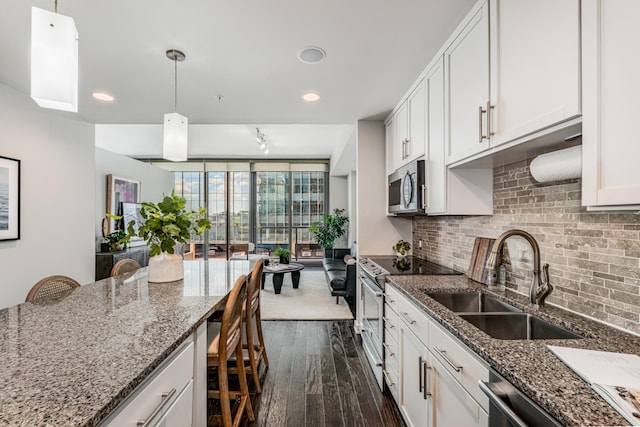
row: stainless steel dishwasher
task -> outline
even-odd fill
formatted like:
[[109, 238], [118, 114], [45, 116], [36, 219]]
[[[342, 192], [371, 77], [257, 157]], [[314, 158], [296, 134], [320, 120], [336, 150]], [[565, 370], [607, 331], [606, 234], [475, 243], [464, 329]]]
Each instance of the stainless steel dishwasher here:
[[480, 389], [488, 396], [490, 404], [489, 409], [489, 427], [560, 427], [563, 425], [558, 422], [544, 410], [496, 372], [490, 368], [490, 373], [489, 382], [479, 381]]

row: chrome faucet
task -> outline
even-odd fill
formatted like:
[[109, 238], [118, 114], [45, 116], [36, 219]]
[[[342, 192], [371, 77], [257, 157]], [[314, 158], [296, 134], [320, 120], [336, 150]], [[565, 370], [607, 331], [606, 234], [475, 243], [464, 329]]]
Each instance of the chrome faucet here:
[[487, 264], [488, 275], [487, 280], [489, 286], [493, 286], [497, 281], [497, 273], [502, 260], [502, 254], [504, 243], [510, 236], [518, 236], [522, 237], [529, 243], [532, 248], [534, 258], [532, 283], [530, 287], [529, 296], [530, 304], [544, 305], [544, 301], [548, 295], [552, 292], [553, 288], [549, 280], [549, 264], [546, 262], [540, 271], [540, 252], [538, 244], [534, 237], [530, 234], [522, 230], [515, 229], [506, 231], [499, 236], [494, 243]]

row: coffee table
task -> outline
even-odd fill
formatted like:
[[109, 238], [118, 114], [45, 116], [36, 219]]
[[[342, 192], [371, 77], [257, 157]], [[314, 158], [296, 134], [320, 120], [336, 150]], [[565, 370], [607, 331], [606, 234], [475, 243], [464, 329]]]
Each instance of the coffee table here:
[[[300, 271], [304, 269], [304, 265], [297, 263], [290, 263], [288, 264], [280, 264], [276, 266], [264, 266], [263, 275], [269, 274], [273, 274], [273, 281], [275, 294], [280, 294], [285, 273], [291, 273], [293, 288], [298, 289], [300, 278]], [[263, 276], [262, 289], [264, 289], [264, 278]]]

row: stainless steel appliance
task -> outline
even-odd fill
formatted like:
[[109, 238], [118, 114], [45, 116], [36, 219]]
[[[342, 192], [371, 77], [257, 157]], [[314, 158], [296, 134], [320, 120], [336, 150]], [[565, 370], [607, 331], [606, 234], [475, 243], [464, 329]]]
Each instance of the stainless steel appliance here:
[[558, 427], [562, 425], [520, 391], [491, 368], [490, 373], [489, 382], [479, 381], [479, 385], [481, 389], [489, 398], [489, 427]]
[[388, 212], [395, 214], [420, 214], [425, 212], [425, 160], [418, 160], [409, 163], [388, 176]]
[[362, 343], [368, 360], [380, 388], [383, 389], [383, 355], [384, 325], [383, 321], [384, 311], [384, 292], [386, 280], [388, 275], [418, 274], [434, 275], [451, 274], [463, 274], [456, 271], [422, 259], [414, 257], [399, 258], [386, 256], [388, 257], [381, 257], [359, 258], [360, 272], [359, 276], [361, 284], [361, 301], [363, 313], [362, 326]]

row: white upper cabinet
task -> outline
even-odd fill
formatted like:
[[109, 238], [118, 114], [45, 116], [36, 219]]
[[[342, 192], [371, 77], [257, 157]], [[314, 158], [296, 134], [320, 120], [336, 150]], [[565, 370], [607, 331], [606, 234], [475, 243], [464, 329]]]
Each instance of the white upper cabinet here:
[[452, 163], [482, 151], [489, 147], [486, 132], [486, 106], [489, 100], [489, 8], [486, 1], [475, 7], [470, 19], [444, 52], [445, 90], [445, 132], [447, 155], [447, 162]]
[[426, 141], [426, 168], [425, 172], [426, 182], [426, 213], [431, 214], [446, 214], [446, 176], [444, 136], [444, 73], [442, 57], [427, 70], [425, 78], [425, 89], [427, 102]]
[[554, 131], [581, 115], [580, 0], [490, 0], [479, 2], [466, 18], [462, 27], [445, 51], [445, 115], [447, 146], [447, 164], [460, 164], [501, 150], [504, 143], [512, 142], [511, 146], [526, 142], [543, 133]]
[[395, 130], [395, 169], [424, 155], [425, 151], [425, 98], [424, 83], [421, 81], [411, 93], [407, 99], [398, 109], [394, 115], [393, 119]]
[[591, 206], [611, 207], [625, 204], [630, 209], [640, 204], [640, 169], [638, 165], [640, 150], [635, 142], [637, 131], [636, 127], [640, 113], [640, 80], [637, 73], [640, 68], [640, 53], [637, 48], [640, 37], [640, 28], [638, 21], [640, 14], [640, 0], [582, 0], [583, 94], [583, 135], [582, 152], [583, 158], [582, 205]]
[[387, 176], [396, 170], [395, 151], [395, 123], [392, 116], [385, 124], [385, 158], [386, 172]]
[[580, 87], [580, 0], [490, 0], [490, 79], [491, 107], [489, 129], [491, 134], [490, 143], [492, 147], [520, 138], [539, 130], [581, 115]]

